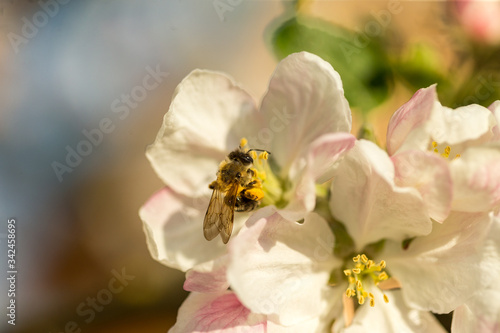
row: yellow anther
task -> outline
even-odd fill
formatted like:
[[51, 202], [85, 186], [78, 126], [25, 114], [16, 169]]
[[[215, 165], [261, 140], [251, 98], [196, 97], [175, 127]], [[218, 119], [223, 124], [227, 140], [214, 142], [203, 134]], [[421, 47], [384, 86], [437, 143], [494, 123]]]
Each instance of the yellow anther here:
[[253, 160], [256, 160], [257, 158], [257, 153], [254, 151], [250, 151], [250, 153], [249, 153]]
[[356, 281], [356, 286], [358, 289], [362, 289], [362, 282], [359, 280]]
[[[440, 154], [438, 142], [434, 141], [430, 144], [433, 146], [429, 148], [429, 149], [440, 155], [442, 157], [446, 159], [447, 159], [450, 157], [452, 148], [451, 146], [445, 146], [443, 151]], [[456, 158], [460, 157], [460, 154], [456, 154], [455, 157]]]
[[240, 147], [242, 147], [242, 148], [247, 145], [248, 141], [246, 138], [241, 138], [240, 143]]
[[383, 296], [385, 303], [389, 303], [389, 300], [386, 294], [383, 294]]
[[[360, 254], [352, 258], [353, 262], [355, 263], [353, 268], [342, 270], [347, 277], [349, 282], [349, 286], [346, 290], [346, 297], [353, 297], [357, 295], [358, 302], [360, 305], [364, 303], [366, 299], [370, 298], [370, 306], [374, 306], [375, 302], [373, 293], [369, 292], [365, 290], [366, 286], [373, 285], [377, 286], [380, 281], [388, 280], [389, 276], [383, 269], [386, 267], [386, 263], [383, 259], [377, 264], [372, 260], [368, 258], [365, 254]], [[388, 302], [388, 298], [384, 295], [385, 302]], [[366, 280], [372, 280], [371, 283], [367, 282]]]
[[460, 154], [456, 154], [455, 158], [454, 159], [460, 158], [462, 156]]
[[259, 159], [267, 160], [269, 155], [267, 151], [263, 151], [265, 152], [261, 152], [259, 155]]

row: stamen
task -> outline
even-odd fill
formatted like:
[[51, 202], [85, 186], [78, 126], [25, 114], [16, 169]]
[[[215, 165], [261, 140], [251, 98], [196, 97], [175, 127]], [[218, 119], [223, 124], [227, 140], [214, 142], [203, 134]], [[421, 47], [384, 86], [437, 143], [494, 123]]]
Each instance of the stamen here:
[[[429, 150], [431, 150], [435, 153], [446, 159], [447, 159], [450, 157], [452, 148], [448, 145], [444, 147], [444, 149], [442, 153], [440, 153], [439, 148], [440, 145], [435, 141], [432, 141], [431, 144], [432, 147], [429, 147]], [[455, 159], [460, 157], [460, 154], [455, 154], [454, 160]]]
[[257, 153], [254, 151], [250, 151], [249, 153], [253, 160], [257, 160]]
[[[352, 258], [355, 267], [350, 269], [346, 269], [342, 272], [348, 277], [349, 285], [345, 293], [347, 297], [353, 297], [357, 294], [358, 303], [363, 305], [368, 296], [369, 298], [370, 307], [375, 305], [374, 294], [365, 290], [366, 280], [363, 279], [370, 278], [374, 286], [378, 286], [379, 282], [387, 280], [390, 276], [383, 270], [386, 266], [386, 262], [382, 260], [377, 264], [372, 260], [368, 258], [365, 254], [359, 254]], [[388, 298], [384, 295], [384, 300], [387, 304]]]

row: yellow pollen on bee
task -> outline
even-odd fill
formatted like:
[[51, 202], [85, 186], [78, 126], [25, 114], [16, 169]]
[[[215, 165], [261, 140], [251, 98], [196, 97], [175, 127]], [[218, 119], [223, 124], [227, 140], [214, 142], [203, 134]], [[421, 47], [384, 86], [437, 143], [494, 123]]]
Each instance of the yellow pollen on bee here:
[[[359, 305], [364, 304], [365, 300], [369, 297], [370, 301], [369, 302], [372, 307], [375, 305], [375, 298], [373, 293], [367, 291], [365, 282], [370, 280], [374, 286], [377, 286], [380, 282], [388, 279], [389, 275], [383, 270], [386, 266], [386, 262], [382, 260], [377, 264], [376, 262], [370, 259], [364, 254], [360, 254], [352, 258], [354, 264], [354, 268], [346, 269], [342, 272], [347, 276], [349, 284], [348, 288], [346, 290], [346, 297], [352, 297], [357, 296]], [[387, 304], [388, 298], [384, 293], [384, 300]]]

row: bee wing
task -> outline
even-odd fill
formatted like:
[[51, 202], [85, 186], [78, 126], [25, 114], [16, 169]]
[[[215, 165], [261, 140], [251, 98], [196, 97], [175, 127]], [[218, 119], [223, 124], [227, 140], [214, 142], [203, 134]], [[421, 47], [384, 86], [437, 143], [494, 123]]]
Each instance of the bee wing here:
[[215, 187], [205, 216], [203, 227], [204, 235], [207, 240], [211, 240], [217, 236], [220, 232], [224, 245], [228, 242], [232, 232], [234, 217], [234, 209], [238, 188], [238, 184], [233, 184], [226, 193], [222, 192], [218, 187]]

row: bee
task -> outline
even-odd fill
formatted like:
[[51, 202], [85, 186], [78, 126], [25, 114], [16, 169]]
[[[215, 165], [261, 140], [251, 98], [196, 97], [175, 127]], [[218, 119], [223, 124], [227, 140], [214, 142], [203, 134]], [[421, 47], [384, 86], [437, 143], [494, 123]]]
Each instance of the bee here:
[[254, 149], [246, 150], [242, 148], [246, 145], [246, 140], [242, 140], [240, 146], [229, 154], [224, 161], [221, 162], [217, 174], [217, 179], [210, 184], [209, 188], [213, 190], [207, 211], [204, 219], [203, 228], [204, 236], [207, 240], [211, 240], [220, 234], [224, 244], [228, 242], [232, 232], [234, 217], [234, 211], [241, 212], [248, 212], [257, 208], [264, 195], [261, 182], [256, 176], [255, 169], [252, 168], [254, 160], [249, 153], [252, 151], [262, 151], [270, 154], [269, 152], [258, 149]]

